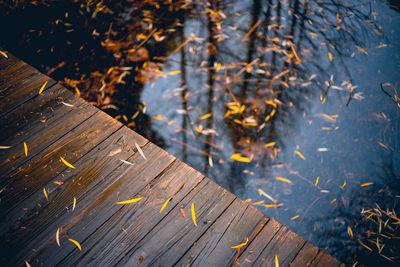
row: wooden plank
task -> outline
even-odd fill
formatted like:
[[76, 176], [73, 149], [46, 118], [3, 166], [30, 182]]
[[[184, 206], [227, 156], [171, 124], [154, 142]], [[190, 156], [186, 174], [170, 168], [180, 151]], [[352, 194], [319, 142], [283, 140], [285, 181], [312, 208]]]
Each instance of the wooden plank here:
[[[124, 207], [119, 210], [87, 239], [82, 243], [87, 253], [82, 253], [76, 249], [58, 264], [67, 266], [84, 265], [90, 264], [106, 266], [114, 264], [118, 261], [126, 250], [128, 246], [132, 247], [137, 243], [149, 232], [173, 209], [180, 206], [180, 202], [204, 177], [204, 176], [180, 161], [175, 161], [171, 167], [160, 176], [157, 180], [146, 186], [143, 190], [138, 193], [144, 199], [133, 205]], [[169, 197], [173, 197], [161, 214], [160, 209], [165, 202]], [[178, 214], [175, 214], [177, 220], [182, 217]]]
[[[84, 198], [89, 195], [89, 192], [97, 185], [101, 191], [103, 188], [98, 184], [103, 184], [110, 181], [109, 176], [121, 163], [120, 159], [127, 160], [137, 152], [134, 143], [136, 142], [140, 145], [145, 145], [148, 141], [125, 127], [123, 127], [101, 143], [97, 147], [81, 158], [75, 164], [75, 169], [67, 169], [43, 186], [48, 193], [49, 201], [46, 200], [42, 190], [38, 190], [7, 215], [1, 223], [2, 240], [6, 241], [3, 245], [10, 254], [15, 254], [21, 251], [24, 258], [32, 251], [22, 251], [28, 247], [36, 248], [47, 239], [35, 239], [40, 233], [49, 234], [53, 237], [54, 233], [48, 232], [53, 227], [59, 227], [59, 225], [54, 223], [54, 218], [58, 218], [62, 221], [66, 218], [71, 218], [77, 213], [71, 213], [70, 208], [66, 209], [66, 207], [71, 207], [74, 196], [77, 200], [77, 210], [82, 208], [85, 204]], [[93, 198], [97, 198], [99, 194], [99, 189], [94, 193], [90, 193]], [[55, 184], [54, 181], [63, 182], [63, 185]]]
[[290, 264], [291, 267], [293, 267], [310, 266], [312, 262], [317, 255], [320, 249], [309, 242], [306, 242], [305, 246], [300, 250], [298, 254], [295, 258]]
[[[1, 196], [0, 211], [0, 216], [3, 216], [13, 209], [18, 203], [37, 190], [44, 184], [67, 168], [65, 164], [61, 162], [60, 157], [73, 164], [81, 157], [106, 138], [121, 127], [121, 124], [110, 117], [101, 112], [97, 112], [92, 117], [81, 124], [41, 151], [35, 156], [17, 168], [0, 181], [3, 189]], [[36, 142], [29, 142], [28, 145], [32, 145]]]
[[[195, 242], [188, 252], [174, 265], [181, 266], [232, 266], [238, 253], [237, 249], [231, 248], [248, 240], [254, 240], [254, 238], [268, 221], [268, 218], [255, 208], [237, 198], [229, 207], [213, 224], [201, 238]], [[172, 254], [179, 253], [176, 249], [172, 248], [168, 251], [170, 255], [167, 254], [162, 257], [169, 259]]]
[[[143, 265], [147, 266], [152, 265], [158, 266], [167, 263], [171, 264], [178, 261], [191, 246], [210, 228], [212, 224], [232, 203], [236, 197], [227, 191], [223, 189], [207, 178], [205, 179], [192, 191], [165, 217], [139, 242], [134, 244], [127, 244], [124, 252], [116, 259], [111, 263], [114, 264], [132, 266]], [[192, 203], [194, 204], [197, 222], [197, 227], [192, 221], [190, 210]], [[180, 210], [180, 205], [184, 206], [186, 213], [186, 217], [181, 219]], [[171, 254], [171, 248], [175, 252]]]
[[[42, 262], [46, 265], [52, 266], [59, 262], [76, 248], [73, 244], [66, 240], [72, 238], [82, 243], [97, 229], [101, 226], [114, 214], [121, 209], [129, 210], [134, 204], [126, 206], [114, 204], [118, 201], [130, 199], [136, 196], [149, 183], [158, 177], [174, 162], [175, 158], [156, 146], [150, 143], [142, 148], [147, 157], [153, 161], [145, 160], [137, 153], [127, 160], [134, 163], [134, 165], [122, 164], [116, 170], [111, 173], [101, 182], [101, 186], [96, 186], [89, 191], [85, 192], [82, 198], [78, 199], [79, 208], [72, 212], [64, 212], [56, 217], [45, 228], [39, 229], [32, 225], [32, 228], [35, 229], [36, 235], [28, 244], [22, 252], [20, 252], [16, 258], [20, 261], [29, 258]], [[55, 241], [55, 234], [58, 228], [64, 229], [61, 238], [62, 246], [58, 247]], [[35, 248], [36, 254], [31, 250]], [[88, 252], [84, 246], [84, 252]]]
[[86, 104], [82, 101], [78, 102], [74, 100], [73, 94], [69, 90], [65, 90], [61, 85], [56, 85], [45, 91], [41, 95], [30, 100], [25, 103], [18, 108], [0, 117], [0, 125], [4, 125], [0, 130], [0, 139], [2, 143], [10, 137], [21, 132], [26, 127], [37, 120], [46, 120], [46, 116], [48, 112], [52, 112], [58, 108], [64, 108], [62, 112], [67, 117], [66, 113], [72, 110], [70, 107], [58, 106], [64, 101], [73, 101], [78, 105]]
[[[14, 171], [15, 171], [41, 151], [86, 120], [98, 110], [86, 102], [76, 97], [68, 98], [68, 102], [74, 104], [75, 107], [69, 107], [59, 104], [59, 107], [53, 111], [51, 106], [47, 113], [41, 114], [42, 110], [39, 108], [33, 116], [37, 115], [37, 119], [32, 122], [28, 120], [10, 122], [11, 125], [15, 125], [15, 132], [5, 130], [5, 135], [10, 134], [1, 141], [5, 142], [1, 145], [13, 146], [9, 149], [0, 151], [0, 186], [4, 187], [9, 183], [10, 179], [6, 178]], [[24, 146], [24, 141], [27, 145], [28, 149], [28, 156], [25, 155]], [[24, 116], [17, 110], [15, 110], [16, 115]], [[44, 104], [43, 108], [48, 107]]]
[[272, 240], [268, 244], [257, 258], [251, 265], [254, 266], [273, 266], [275, 261], [275, 256], [277, 256], [280, 266], [288, 266], [290, 263], [305, 244], [305, 240], [293, 232], [289, 230], [284, 226], [279, 229], [279, 230]]
[[312, 262], [310, 266], [313, 267], [337, 267], [341, 265], [339, 261], [335, 258], [330, 255], [324, 251], [322, 250], [321, 249], [315, 258]]
[[38, 95], [39, 90], [44, 83], [48, 80], [45, 90], [57, 83], [48, 77], [42, 74], [36, 74], [34, 75], [25, 77], [20, 79], [15, 83], [6, 89], [0, 92], [0, 116], [4, 116], [8, 112], [14, 109], [26, 101]]
[[280, 223], [273, 219], [270, 219], [266, 224], [261, 231], [250, 243], [246, 248], [242, 249], [243, 252], [240, 255], [237, 262], [239, 266], [250, 266], [260, 256], [264, 249], [271, 241], [275, 236], [279, 230], [283, 227]]

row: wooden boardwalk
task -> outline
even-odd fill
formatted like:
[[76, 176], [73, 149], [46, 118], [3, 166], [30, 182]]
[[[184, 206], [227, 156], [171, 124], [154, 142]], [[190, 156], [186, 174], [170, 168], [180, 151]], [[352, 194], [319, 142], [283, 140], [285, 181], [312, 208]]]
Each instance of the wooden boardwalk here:
[[[32, 67], [8, 53], [8, 58], [0, 55], [0, 152], [0, 206], [1, 266], [29, 265], [34, 266], [108, 266], [112, 265], [141, 266], [233, 266], [275, 266], [275, 256], [281, 266], [340, 266], [339, 262], [334, 258], [235, 196], [141, 136], [78, 97]], [[143, 198], [135, 203], [121, 205], [115, 203], [135, 198]], [[193, 223], [191, 209], [193, 203], [198, 226]], [[230, 247], [243, 243], [248, 239], [248, 243], [239, 250]], [[161, 213], [161, 208], [168, 198], [172, 198]], [[139, 153], [136, 144], [141, 148], [147, 160]], [[47, 80], [47, 85], [40, 95], [39, 90]], [[82, 246], [80, 250], [71, 240], [77, 241]], [[61, 158], [75, 167], [68, 167]]]

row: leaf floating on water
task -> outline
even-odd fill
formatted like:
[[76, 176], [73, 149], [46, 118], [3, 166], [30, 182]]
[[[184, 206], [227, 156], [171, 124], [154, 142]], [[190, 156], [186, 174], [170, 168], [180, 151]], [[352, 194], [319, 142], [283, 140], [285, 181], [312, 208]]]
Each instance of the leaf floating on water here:
[[68, 240], [76, 245], [80, 251], [82, 250], [81, 246], [77, 241], [72, 239], [68, 239]]
[[380, 142], [378, 142], [378, 144], [386, 149], [389, 149], [388, 146], [387, 146], [384, 144]]
[[336, 202], [336, 198], [334, 199], [329, 203], [334, 204], [332, 203]]
[[367, 51], [364, 49], [360, 47], [356, 46], [359, 51], [367, 55], [368, 55]]
[[28, 148], [26, 142], [24, 142], [24, 149], [26, 157], [27, 157], [28, 153]]
[[60, 247], [59, 234], [59, 229], [58, 227], [56, 234], [56, 241], [59, 247]]
[[40, 95], [44, 89], [48, 82], [49, 81], [45, 81], [41, 88], [40, 89], [38, 94]]
[[330, 150], [327, 148], [317, 148], [317, 152], [326, 152]]
[[62, 102], [62, 104], [64, 104], [66, 106], [70, 107], [74, 107], [74, 105], [68, 103]]
[[358, 241], [360, 244], [361, 245], [365, 248], [369, 250], [369, 251], [373, 251], [373, 250], [362, 242], [361, 241], [359, 238]]
[[315, 186], [317, 186], [319, 181], [319, 175], [316, 179], [315, 184]]
[[72, 210], [73, 212], [76, 206], [76, 197], [74, 197]]
[[296, 150], [295, 152], [298, 156], [304, 160], [306, 160], [306, 159], [300, 152]]
[[283, 203], [267, 203], [269, 204], [264, 204], [264, 206], [268, 208], [271, 207], [279, 207], [283, 206]]
[[275, 142], [271, 142], [266, 144], [265, 143], [265, 147], [271, 147], [275, 145], [277, 143]]
[[287, 183], [292, 184], [292, 181], [288, 179], [283, 177], [277, 176], [276, 179]]
[[195, 216], [195, 212], [194, 203], [192, 203], [191, 208], [191, 212], [193, 221], [195, 226], [197, 226], [196, 217]]
[[138, 144], [137, 143], [136, 141], [135, 144], [135, 145], [138, 150], [139, 153], [146, 161], [147, 159], [144, 154], [142, 150]]
[[362, 187], [368, 186], [374, 184], [373, 182], [366, 182], [368, 183], [364, 183], [359, 186]]
[[119, 158], [120, 161], [126, 164], [131, 165], [135, 165], [133, 163], [120, 159]]
[[347, 229], [347, 231], [350, 237], [353, 238], [353, 232], [350, 226], [348, 226]]
[[336, 119], [332, 116], [327, 115], [327, 114], [322, 113], [322, 116], [331, 121], [337, 122], [336, 121]]
[[231, 247], [231, 248], [235, 249], [240, 248], [247, 245], [247, 244], [249, 240], [246, 236], [246, 241], [238, 245]]
[[43, 192], [46, 199], [48, 202], [48, 197], [47, 192], [45, 188], [43, 188]]
[[279, 263], [277, 255], [275, 255], [275, 267], [279, 267]]
[[298, 218], [300, 216], [298, 215], [294, 216], [289, 220], [294, 220]]
[[0, 146], [0, 149], [8, 149], [12, 147], [13, 146]]
[[208, 113], [200, 117], [200, 120], [203, 120], [211, 117], [213, 115], [210, 113]]
[[127, 204], [134, 203], [139, 201], [144, 197], [138, 197], [140, 198], [136, 198], [124, 201], [118, 202], [115, 203], [117, 204]]
[[6, 58], [8, 58], [8, 55], [4, 52], [0, 50], [0, 54], [2, 55]]
[[346, 185], [346, 181], [344, 181], [343, 185], [340, 187], [344, 188]]
[[263, 200], [261, 201], [260, 201], [252, 203], [254, 205], [259, 205], [264, 203], [264, 200]]
[[28, 261], [25, 260], [25, 263], [26, 267], [31, 267], [31, 266]]
[[163, 205], [160, 211], [160, 214], [162, 212], [172, 198], [173, 197], [171, 197], [167, 199]]
[[332, 54], [329, 52], [328, 51], [328, 56], [330, 61], [332, 62], [333, 58]]
[[67, 166], [70, 168], [75, 168], [75, 167], [64, 159], [65, 158], [60, 157], [61, 161]]
[[159, 121], [163, 120], [163, 117], [161, 115], [157, 115], [153, 117], [155, 120], [161, 120]]
[[237, 154], [233, 154], [231, 157], [231, 159], [241, 162], [245, 162], [247, 163], [251, 162], [251, 159], [246, 157], [241, 156], [239, 153], [235, 153]]

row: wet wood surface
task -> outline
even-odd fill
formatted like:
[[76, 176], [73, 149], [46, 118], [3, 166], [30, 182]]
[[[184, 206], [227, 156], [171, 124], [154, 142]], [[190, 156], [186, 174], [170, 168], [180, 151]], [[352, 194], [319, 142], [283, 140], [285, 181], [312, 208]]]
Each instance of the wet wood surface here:
[[[96, 108], [92, 106], [21, 60], [8, 53], [8, 58], [0, 56], [0, 190], [0, 216], [1, 256], [0, 261], [2, 266], [88, 266], [109, 266], [113, 265], [136, 266], [275, 266], [275, 257], [279, 262], [279, 266], [339, 266], [340, 262], [276, 221], [265, 216], [254, 207], [238, 198], [195, 170]], [[134, 203], [120, 205], [115, 203], [134, 198], [143, 198]], [[193, 221], [191, 207], [193, 203], [197, 227]], [[147, 159], [142, 158], [135, 144], [140, 147]], [[39, 90], [47, 80], [46, 88], [39, 95]], [[161, 213], [161, 207], [170, 198], [169, 202]], [[62, 162], [61, 158], [65, 159], [74, 169]], [[240, 249], [231, 248], [244, 242]], [[81, 250], [71, 240], [80, 243]]]

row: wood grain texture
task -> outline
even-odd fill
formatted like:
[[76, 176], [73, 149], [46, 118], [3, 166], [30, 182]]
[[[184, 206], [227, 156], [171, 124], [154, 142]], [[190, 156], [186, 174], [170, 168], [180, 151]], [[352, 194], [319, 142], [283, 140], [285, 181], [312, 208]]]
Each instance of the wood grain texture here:
[[[0, 145], [12, 147], [0, 150], [0, 261], [3, 266], [24, 265], [26, 260], [32, 266], [117, 266], [233, 266], [273, 266], [276, 254], [281, 266], [339, 266], [339, 262], [333, 257], [309, 243], [276, 221], [265, 216], [254, 207], [241, 200], [192, 168], [70, 92], [8, 52], [9, 58], [0, 58]], [[141, 197], [136, 203], [121, 205], [116, 202]], [[197, 226], [193, 222], [191, 211], [192, 203], [195, 209]], [[49, 81], [44, 91], [39, 95], [39, 90], [44, 81]], [[147, 159], [142, 158], [136, 147], [137, 142]], [[81, 250], [67, 239], [75, 240], [81, 244]], [[239, 249], [231, 248], [248, 240], [247, 244]], [[69, 167], [61, 161], [61, 156], [75, 167]], [[172, 198], [161, 213], [161, 208], [168, 198]], [[58, 230], [60, 246], [55, 242]], [[24, 150], [24, 141], [28, 148], [28, 156]]]

